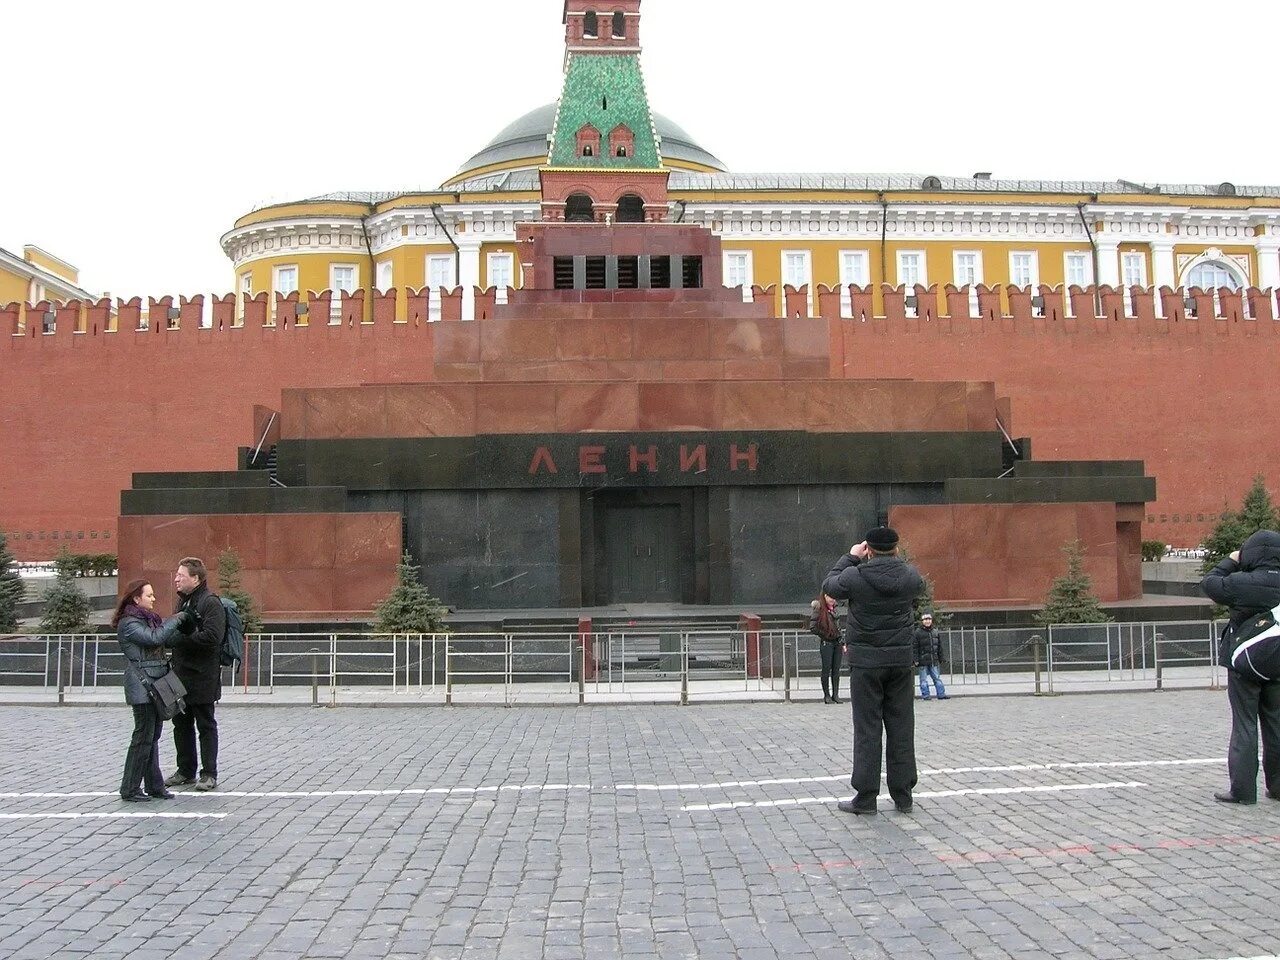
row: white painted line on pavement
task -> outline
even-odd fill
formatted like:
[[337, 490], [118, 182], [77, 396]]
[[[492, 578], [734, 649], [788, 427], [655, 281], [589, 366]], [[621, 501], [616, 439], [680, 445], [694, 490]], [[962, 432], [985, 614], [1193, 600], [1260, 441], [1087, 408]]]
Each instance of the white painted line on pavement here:
[[[1065, 762], [1033, 764], [957, 767], [919, 770], [919, 776], [949, 775], [971, 773], [1030, 772], [1076, 769], [1108, 769], [1225, 764], [1226, 758], [1198, 759], [1115, 761]], [[619, 784], [614, 788], [620, 791], [667, 792], [813, 783], [847, 782], [848, 776], [842, 776], [802, 777], [696, 783], [645, 784], [627, 783]]]
[[100, 812], [61, 812], [41, 813], [37, 812], [9, 813], [0, 813], [0, 820], [11, 820], [65, 819], [69, 820], [88, 819], [144, 819], [151, 818], [174, 819], [220, 819], [229, 816], [224, 813], [200, 813], [104, 811]]
[[[1045, 785], [1018, 787], [969, 788], [963, 789], [914, 792], [913, 799], [982, 795], [999, 795], [1041, 793], [1055, 793], [1115, 789], [1134, 789], [1149, 786], [1140, 782], [1109, 782], [1111, 783]], [[747, 808], [770, 808], [820, 804], [833, 804], [848, 797], [832, 797], [819, 797], [793, 798], [765, 801], [736, 801], [707, 804], [693, 804], [680, 807], [681, 812], [711, 812]]]
[[[707, 782], [665, 783], [627, 783], [604, 785], [557, 783], [543, 784], [513, 784], [471, 787], [307, 790], [287, 791], [218, 790], [206, 792], [176, 791], [177, 796], [186, 800], [224, 797], [273, 799], [345, 797], [385, 797], [451, 795], [476, 795], [525, 792], [614, 791], [623, 792], [673, 792], [719, 790], [750, 787], [848, 782], [848, 775], [793, 777]], [[1112, 761], [1076, 761], [1027, 764], [977, 766], [925, 769], [918, 772], [921, 777], [977, 773], [1045, 772], [1057, 770], [1173, 767], [1226, 764], [1226, 758], [1198, 758], [1192, 759]], [[79, 799], [112, 797], [117, 791], [41, 791], [37, 792], [0, 792], [0, 799]]]

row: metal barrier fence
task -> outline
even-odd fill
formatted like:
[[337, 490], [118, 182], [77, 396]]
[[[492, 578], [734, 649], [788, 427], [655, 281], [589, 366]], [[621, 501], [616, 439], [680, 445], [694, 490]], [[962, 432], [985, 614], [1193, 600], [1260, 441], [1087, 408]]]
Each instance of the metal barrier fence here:
[[[791, 700], [820, 694], [821, 642], [805, 630], [691, 631], [662, 627], [602, 633], [378, 635], [352, 633], [264, 634], [247, 637], [245, 662], [223, 672], [226, 695], [248, 700], [329, 704], [415, 699], [445, 703], [580, 703], [636, 700], [681, 703], [735, 699]], [[1076, 624], [1047, 628], [962, 628], [941, 631], [944, 684], [971, 692], [1059, 693], [1074, 690], [1220, 687], [1226, 675], [1217, 665], [1217, 621]], [[101, 701], [117, 698], [126, 662], [111, 634], [0, 636], [0, 699]]]

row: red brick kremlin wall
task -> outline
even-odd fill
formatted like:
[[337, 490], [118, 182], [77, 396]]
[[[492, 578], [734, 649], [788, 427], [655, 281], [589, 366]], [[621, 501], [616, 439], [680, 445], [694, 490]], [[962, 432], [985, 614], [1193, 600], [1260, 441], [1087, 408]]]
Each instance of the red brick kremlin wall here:
[[[920, 291], [923, 318], [906, 318], [900, 291], [885, 290], [885, 318], [869, 318], [870, 291], [853, 290], [854, 319], [839, 319], [839, 294], [820, 289], [816, 299], [827, 320], [701, 319], [610, 321], [608, 304], [564, 306], [566, 320], [547, 322], [539, 336], [514, 321], [426, 324], [424, 293], [410, 293], [408, 313], [395, 323], [395, 295], [375, 295], [371, 323], [361, 324], [363, 297], [343, 298], [341, 323], [296, 324], [291, 300], [280, 303], [277, 326], [268, 326], [265, 295], [247, 303], [244, 327], [232, 326], [234, 299], [221, 297], [214, 305], [214, 329], [198, 329], [201, 300], [180, 301], [176, 326], [153, 320], [149, 331], [136, 332], [139, 301], [120, 304], [119, 332], [107, 332], [109, 303], [62, 305], [53, 334], [18, 326], [23, 313], [37, 317], [45, 307], [0, 306], [0, 523], [21, 559], [45, 559], [66, 543], [80, 552], [114, 552], [120, 493], [135, 471], [233, 469], [237, 447], [253, 444], [253, 405], [279, 409], [284, 388], [461, 380], [650, 380], [879, 378], [990, 381], [1011, 401], [1017, 436], [1032, 436], [1034, 459], [1142, 459], [1159, 486], [1142, 534], [1185, 546], [1198, 542], [1226, 501], [1236, 504], [1256, 472], [1280, 482], [1280, 434], [1266, 414], [1280, 350], [1273, 298], [1252, 290], [1247, 295], [1257, 320], [1245, 319], [1242, 300], [1227, 294], [1216, 319], [1212, 295], [1196, 291], [1200, 320], [1186, 316], [1179, 291], [1162, 298], [1171, 320], [1155, 317], [1156, 293], [1140, 290], [1134, 317], [1125, 317], [1121, 294], [1103, 288], [1103, 317], [1091, 317], [1094, 291], [1047, 291], [1046, 317], [1032, 316], [1030, 291], [979, 290], [981, 317], [971, 317], [964, 291]], [[310, 318], [329, 317], [329, 301], [312, 300]], [[785, 291], [784, 300], [799, 311], [807, 292]], [[151, 317], [163, 317], [171, 299], [152, 303]], [[492, 291], [477, 300], [492, 317]], [[1081, 317], [1066, 317], [1068, 297]], [[457, 316], [453, 294], [444, 316]]]

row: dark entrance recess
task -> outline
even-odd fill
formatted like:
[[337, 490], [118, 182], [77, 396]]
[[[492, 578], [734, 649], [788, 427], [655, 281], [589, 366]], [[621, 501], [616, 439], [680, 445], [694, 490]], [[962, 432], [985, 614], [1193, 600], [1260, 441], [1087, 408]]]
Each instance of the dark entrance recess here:
[[588, 605], [640, 603], [709, 603], [708, 578], [707, 490], [703, 489], [670, 488], [658, 490], [639, 489], [583, 491], [582, 496], [582, 576], [583, 602]]
[[644, 223], [644, 202], [640, 197], [632, 194], [626, 194], [619, 199], [616, 218], [618, 223]]
[[594, 207], [591, 198], [584, 194], [573, 194], [567, 198], [565, 213], [565, 221], [572, 223], [589, 223], [594, 222]]

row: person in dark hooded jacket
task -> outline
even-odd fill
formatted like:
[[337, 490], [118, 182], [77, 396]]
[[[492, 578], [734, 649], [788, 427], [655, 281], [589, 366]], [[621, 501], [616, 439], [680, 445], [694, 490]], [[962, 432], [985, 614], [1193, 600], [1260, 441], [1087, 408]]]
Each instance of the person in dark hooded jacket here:
[[1251, 535], [1239, 549], [1223, 560], [1202, 580], [1201, 589], [1216, 602], [1229, 607], [1229, 621], [1221, 637], [1219, 663], [1228, 670], [1228, 694], [1232, 712], [1232, 724], [1228, 760], [1230, 790], [1213, 795], [1219, 802], [1253, 804], [1257, 799], [1259, 729], [1261, 725], [1264, 780], [1268, 797], [1280, 801], [1280, 630], [1272, 613], [1280, 604], [1280, 533], [1267, 530]]
[[882, 730], [886, 763], [888, 789], [897, 809], [905, 814], [912, 810], [912, 793], [917, 781], [914, 742], [913, 664], [914, 600], [925, 589], [921, 574], [897, 556], [899, 537], [891, 528], [877, 527], [837, 562], [824, 583], [823, 592], [833, 598], [847, 600], [846, 646], [850, 667], [850, 693], [854, 730], [854, 761], [851, 782], [856, 796], [839, 804], [840, 811], [858, 814], [876, 814], [881, 777]]

